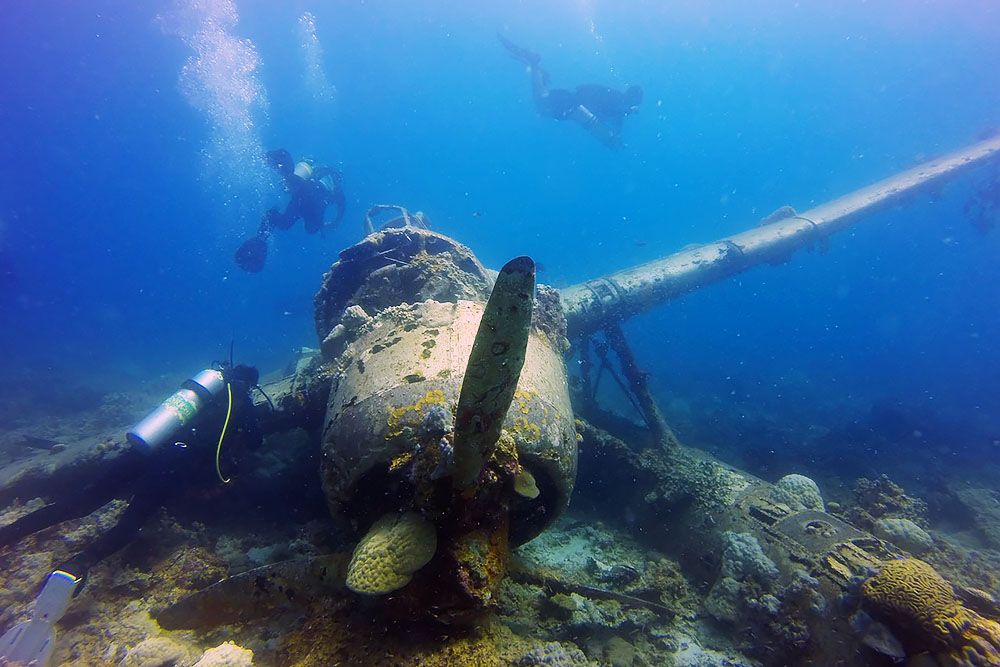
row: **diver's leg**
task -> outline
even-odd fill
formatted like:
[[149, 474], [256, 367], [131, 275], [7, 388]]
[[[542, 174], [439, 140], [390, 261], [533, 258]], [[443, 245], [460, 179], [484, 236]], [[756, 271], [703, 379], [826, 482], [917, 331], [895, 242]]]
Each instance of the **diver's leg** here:
[[533, 99], [538, 113], [543, 116], [552, 117], [553, 113], [551, 108], [550, 99], [549, 77], [547, 72], [538, 66], [529, 67], [529, 75], [531, 79]]
[[269, 231], [272, 229], [278, 229], [285, 230], [290, 228], [299, 217], [291, 202], [286, 208], [284, 212], [280, 211], [276, 208], [269, 209], [266, 214], [262, 227], [266, 225]]
[[314, 234], [322, 230], [323, 226], [323, 214], [325, 210], [325, 206], [312, 208], [303, 212], [302, 219], [303, 219], [305, 231], [310, 234]]
[[549, 100], [549, 89], [550, 78], [548, 72], [540, 67], [540, 56], [536, 53], [512, 43], [502, 35], [498, 33], [498, 38], [500, 42], [513, 58], [525, 64], [527, 68], [531, 83], [533, 99], [537, 110], [540, 115], [548, 117], [555, 117]]

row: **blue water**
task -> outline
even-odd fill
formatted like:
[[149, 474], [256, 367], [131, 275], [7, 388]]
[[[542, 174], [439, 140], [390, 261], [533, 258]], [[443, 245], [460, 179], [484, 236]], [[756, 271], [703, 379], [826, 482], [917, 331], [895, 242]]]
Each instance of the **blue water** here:
[[[562, 287], [748, 228], [784, 203], [801, 210], [965, 144], [1000, 122], [1000, 8], [990, 1], [664, 2], [657, 1], [276, 3], [71, 1], [42, 0], [5, 6], [0, 33], [0, 313], [0, 372], [10, 381], [117, 383], [161, 373], [181, 377], [224, 354], [232, 338], [239, 357], [270, 371], [288, 362], [301, 345], [315, 345], [311, 299], [337, 251], [362, 238], [362, 212], [375, 202], [399, 203], [427, 213], [436, 229], [469, 245], [494, 268], [513, 255], [530, 254], [546, 266], [540, 280]], [[747, 409], [829, 423], [843, 403], [846, 421], [875, 401], [888, 400], [933, 411], [969, 428], [952, 444], [991, 455], [990, 434], [1000, 434], [1000, 265], [1000, 234], [979, 234], [961, 212], [978, 176], [969, 175], [931, 197], [874, 216], [817, 252], [798, 254], [785, 266], [760, 268], [633, 319], [626, 328], [661, 400], [688, 400], [695, 413], [713, 396], [735, 424]], [[261, 211], [284, 200], [252, 151], [280, 147], [342, 168], [349, 209], [343, 225], [323, 238], [305, 235], [301, 225], [275, 236], [265, 272], [245, 275], [231, 261], [237, 244], [256, 229]], [[525, 71], [497, 45], [496, 31], [539, 52], [556, 85], [641, 83], [646, 93], [640, 114], [625, 121], [625, 149], [612, 153], [572, 124], [536, 115]], [[211, 62], [201, 80], [180, 73], [199, 47]], [[235, 18], [207, 42], [198, 37], [212, 12]], [[311, 62], [299, 21], [306, 10], [316, 19]], [[308, 61], [323, 70], [307, 78]]]

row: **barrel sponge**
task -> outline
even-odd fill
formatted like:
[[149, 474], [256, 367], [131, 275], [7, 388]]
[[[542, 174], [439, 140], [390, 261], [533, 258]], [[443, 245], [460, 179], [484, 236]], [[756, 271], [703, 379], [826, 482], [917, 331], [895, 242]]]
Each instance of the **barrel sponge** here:
[[950, 584], [945, 580], [928, 564], [918, 559], [901, 559], [884, 563], [880, 572], [862, 583], [862, 604], [872, 615], [886, 623], [901, 639], [909, 654], [930, 651], [941, 664], [969, 666], [1000, 664], [1000, 623], [983, 617], [966, 607], [956, 597]]
[[406, 586], [414, 573], [430, 561], [436, 550], [436, 532], [434, 526], [417, 513], [408, 512], [402, 514], [390, 513], [376, 521], [355, 549], [348, 567], [346, 582], [348, 588], [358, 593], [372, 595], [382, 595]]

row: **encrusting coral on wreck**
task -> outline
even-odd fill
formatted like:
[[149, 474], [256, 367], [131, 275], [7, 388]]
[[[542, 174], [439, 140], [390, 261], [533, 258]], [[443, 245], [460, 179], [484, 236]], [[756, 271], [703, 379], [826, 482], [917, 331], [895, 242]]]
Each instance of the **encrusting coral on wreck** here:
[[745, 614], [748, 606], [778, 607], [778, 600], [770, 593], [779, 575], [776, 565], [762, 550], [756, 538], [748, 533], [736, 533], [727, 531], [724, 535], [721, 571], [705, 602], [705, 607], [709, 614], [723, 622], [735, 623]]
[[904, 489], [884, 475], [874, 479], [858, 478], [852, 491], [853, 501], [846, 509], [844, 516], [851, 524], [863, 529], [872, 530], [877, 519], [885, 517], [906, 518], [921, 526], [926, 525], [927, 504], [923, 500], [908, 495]]

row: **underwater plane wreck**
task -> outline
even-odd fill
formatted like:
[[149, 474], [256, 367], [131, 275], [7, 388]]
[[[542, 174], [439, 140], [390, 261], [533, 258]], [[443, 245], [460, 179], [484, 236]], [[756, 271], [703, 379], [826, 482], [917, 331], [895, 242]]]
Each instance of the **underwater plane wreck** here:
[[[599, 663], [559, 646], [521, 651], [513, 635], [492, 636], [493, 653], [468, 648], [466, 633], [495, 613], [507, 579], [538, 587], [553, 618], [566, 620], [589, 599], [672, 619], [678, 611], [634, 583], [643, 576], [632, 568], [594, 563], [605, 586], [583, 583], [522, 561], [512, 550], [550, 529], [567, 510], [576, 484], [636, 511], [634, 519], [690, 580], [705, 583], [707, 603], [737, 626], [749, 627], [748, 617], [780, 613], [784, 623], [756, 626], [760, 643], [794, 643], [780, 662], [750, 661], [745, 664], [865, 665], [907, 660], [913, 665], [1000, 665], [1000, 604], [987, 593], [950, 583], [906, 547], [861, 529], [829, 513], [813, 481], [795, 474], [771, 484], [679, 442], [660, 412], [621, 328], [622, 319], [761, 264], [778, 263], [888, 206], [896, 205], [999, 157], [1000, 136], [929, 162], [805, 212], [788, 208], [760, 227], [561, 290], [535, 284], [533, 261], [523, 256], [492, 272], [465, 245], [426, 228], [405, 212], [339, 255], [314, 298], [318, 349], [302, 355], [289, 375], [262, 385], [270, 398], [257, 404], [260, 427], [270, 435], [301, 429], [316, 439], [323, 492], [331, 515], [356, 538], [354, 550], [280, 561], [225, 578], [153, 612], [161, 628], [172, 631], [241, 622], [272, 603], [337, 608], [295, 637], [310, 648], [284, 652], [281, 664], [503, 664], [522, 665], [649, 664], [623, 659]], [[625, 426], [594, 400], [592, 369], [584, 362], [579, 382], [570, 382], [565, 361], [571, 349], [586, 350], [597, 333], [603, 334], [646, 423]], [[69, 480], [92, 474], [114, 450], [21, 469], [0, 483], [0, 502], [37, 495], [26, 489], [67, 487]], [[372, 645], [351, 650], [320, 625], [342, 623], [335, 614], [376, 616], [386, 623], [374, 657]], [[439, 625], [438, 648], [413, 659], [400, 658], [409, 626]]]

